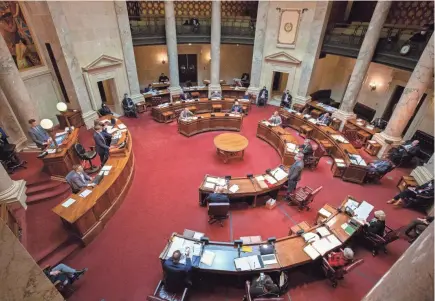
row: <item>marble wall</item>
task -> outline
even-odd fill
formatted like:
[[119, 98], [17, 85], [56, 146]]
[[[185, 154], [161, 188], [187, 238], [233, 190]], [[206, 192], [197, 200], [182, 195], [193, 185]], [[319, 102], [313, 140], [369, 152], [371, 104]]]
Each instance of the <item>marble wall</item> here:
[[9, 301], [13, 301], [17, 300], [24, 301], [59, 301], [64, 300], [50, 281], [16, 237], [0, 218], [0, 242], [1, 246], [0, 257], [0, 300]]
[[[169, 76], [169, 68], [167, 56], [166, 46], [136, 46], [134, 49], [139, 82], [141, 89], [145, 88], [148, 84], [157, 81], [159, 74], [164, 73]], [[248, 45], [235, 45], [221, 44], [221, 51], [220, 78], [227, 81], [227, 83], [232, 83], [234, 77], [240, 77], [244, 72], [249, 73], [251, 69], [253, 47]], [[201, 84], [204, 79], [210, 79], [210, 44], [199, 44], [187, 45], [181, 44], [177, 46], [178, 54], [197, 54], [198, 64], [198, 80]], [[162, 64], [163, 58], [167, 63]]]
[[[411, 76], [411, 72], [394, 68], [384, 65], [371, 62], [361, 90], [358, 96], [357, 101], [370, 107], [376, 110], [376, 116], [381, 118], [394, 92], [396, 86], [400, 85], [404, 87]], [[331, 98], [338, 102], [342, 101], [346, 87], [355, 64], [355, 59], [346, 57], [332, 55], [328, 55], [324, 58], [319, 60], [314, 76], [313, 85], [315, 91], [322, 89], [332, 89]], [[433, 98], [428, 98], [428, 102], [421, 107], [409, 129], [405, 137], [411, 136], [417, 129], [433, 135], [434, 131], [433, 126], [434, 119], [433, 108]], [[369, 85], [371, 83], [376, 83], [376, 90], [372, 91]], [[427, 92], [433, 95], [433, 86]]]

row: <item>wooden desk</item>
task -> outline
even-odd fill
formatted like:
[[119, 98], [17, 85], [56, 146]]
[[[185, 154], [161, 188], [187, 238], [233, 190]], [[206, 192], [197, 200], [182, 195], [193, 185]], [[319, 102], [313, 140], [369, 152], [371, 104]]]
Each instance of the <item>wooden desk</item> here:
[[238, 158], [243, 159], [244, 151], [247, 147], [249, 143], [248, 139], [240, 134], [232, 133], [226, 133], [218, 135], [214, 139], [214, 144], [217, 150], [217, 154], [222, 157], [224, 163], [227, 163], [230, 159], [234, 159]]
[[169, 90], [161, 90], [156, 92], [159, 92], [154, 94], [147, 92], [149, 93], [143, 93], [144, 98], [147, 106], [152, 106], [151, 101], [152, 97], [161, 97], [161, 102], [164, 103], [170, 102], [170, 94]]
[[70, 124], [70, 125], [76, 128], [79, 128], [84, 125], [84, 122], [80, 110], [68, 110], [68, 111], [61, 114], [56, 114], [56, 116], [59, 122], [59, 129], [63, 129], [69, 126], [68, 125], [66, 120], [67, 118]]
[[366, 127], [371, 125], [370, 124], [370, 123], [361, 119], [350, 119], [348, 120], [347, 120], [346, 124], [350, 124], [354, 126], [359, 130], [357, 131], [362, 131], [366, 133], [368, 135], [364, 135], [365, 141], [371, 139], [373, 135], [382, 131], [381, 129], [377, 128], [374, 127], [373, 129], [369, 128]]
[[44, 168], [50, 175], [60, 177], [65, 177], [72, 169], [73, 165], [81, 163], [80, 159], [76, 153], [74, 148], [74, 144], [78, 142], [78, 138], [79, 128], [75, 128], [68, 136], [59, 146], [59, 152], [50, 154], [42, 158], [44, 164]]
[[[134, 155], [132, 151], [132, 140], [127, 130], [118, 141], [118, 145], [126, 141], [126, 147], [122, 149], [115, 148], [110, 150], [110, 156], [105, 166], [112, 166], [109, 175], [105, 176], [101, 183], [93, 188], [89, 188], [93, 192], [84, 198], [79, 196], [79, 194], [73, 194], [51, 210], [60, 217], [67, 230], [82, 241], [86, 245], [90, 243], [103, 229], [105, 225], [114, 214], [121, 204], [132, 182], [134, 173]], [[63, 207], [62, 204], [71, 197], [77, 201], [67, 207]], [[116, 126], [122, 124], [121, 120], [117, 119]], [[100, 120], [107, 119], [103, 116]]]
[[[199, 99], [183, 101], [179, 101], [159, 106], [152, 107], [152, 111], [151, 114], [154, 120], [158, 122], [165, 122], [164, 114], [168, 112], [173, 112], [181, 110], [187, 107], [195, 106], [197, 114], [213, 112], [213, 105], [221, 105], [222, 107], [221, 111], [225, 112], [229, 111], [233, 105], [236, 99], [228, 99], [226, 98], [222, 100], [208, 100], [208, 98], [201, 98]], [[240, 105], [245, 106], [250, 110], [250, 104], [249, 100], [240, 99], [239, 101]]]
[[197, 119], [179, 119], [178, 124], [178, 132], [188, 137], [192, 136], [199, 133], [210, 131], [226, 130], [235, 131], [240, 131], [243, 121], [243, 115], [228, 114], [222, 113], [214, 113], [214, 117], [211, 116], [212, 113], [196, 114], [195, 117]]
[[[240, 99], [244, 96], [247, 89], [245, 88], [241, 88], [235, 89], [232, 87], [222, 87], [222, 97], [227, 98], [231, 98]], [[208, 87], [193, 87], [189, 88], [183, 88], [183, 92], [195, 93], [195, 95], [199, 95], [196, 97], [201, 98], [208, 98]]]
[[[334, 139], [332, 135], [342, 136], [341, 133], [327, 126], [318, 125], [303, 118], [303, 115], [299, 113], [291, 113], [286, 110], [281, 108], [279, 113], [283, 121], [283, 126], [288, 126], [300, 132], [301, 126], [309, 126], [312, 130], [309, 138], [312, 139], [318, 143], [322, 140], [328, 140], [332, 146], [330, 149], [330, 156], [334, 159], [341, 159], [345, 161], [346, 166], [342, 174], [339, 175], [343, 180], [362, 184], [367, 173], [367, 166], [353, 165], [348, 155], [349, 154], [359, 154], [357, 150], [349, 143], [342, 143]], [[335, 170], [335, 160], [333, 160], [333, 165], [331, 166], [331, 170]]]

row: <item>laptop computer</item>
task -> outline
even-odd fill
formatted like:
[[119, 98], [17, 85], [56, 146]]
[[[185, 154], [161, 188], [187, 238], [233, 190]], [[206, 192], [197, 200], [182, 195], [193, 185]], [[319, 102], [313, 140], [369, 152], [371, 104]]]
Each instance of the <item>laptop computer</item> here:
[[274, 254], [274, 247], [272, 245], [266, 244], [268, 245], [261, 245], [260, 248], [260, 254], [263, 255]]
[[98, 175], [94, 178], [93, 183], [97, 185], [100, 184], [100, 183], [103, 179], [104, 178], [104, 174], [100, 175], [100, 174]]
[[269, 254], [267, 255], [262, 255], [261, 258], [263, 262], [264, 265], [275, 264], [277, 263], [277, 260], [275, 254]]

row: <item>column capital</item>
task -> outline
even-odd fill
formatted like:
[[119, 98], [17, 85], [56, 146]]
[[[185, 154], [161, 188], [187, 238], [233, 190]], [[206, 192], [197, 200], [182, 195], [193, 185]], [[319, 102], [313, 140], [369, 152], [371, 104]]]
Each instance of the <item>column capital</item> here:
[[2, 165], [0, 165], [0, 203], [10, 203], [19, 202], [25, 210], [27, 207], [26, 201], [27, 197], [25, 193], [26, 187], [26, 182], [23, 180], [14, 181], [10, 178], [8, 174]]

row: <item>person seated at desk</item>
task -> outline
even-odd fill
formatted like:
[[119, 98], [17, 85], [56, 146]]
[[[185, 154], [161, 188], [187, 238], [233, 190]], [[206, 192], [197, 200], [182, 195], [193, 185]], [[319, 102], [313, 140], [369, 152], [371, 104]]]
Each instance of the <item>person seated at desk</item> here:
[[99, 110], [99, 114], [102, 116], [111, 115], [113, 114], [108, 106], [104, 103], [102, 103], [102, 105], [100, 109]]
[[226, 190], [226, 188], [222, 186], [216, 186], [215, 189], [214, 193], [209, 194], [202, 204], [203, 206], [209, 203], [230, 203], [229, 197], [225, 194]]
[[365, 180], [369, 181], [376, 177], [377, 176], [382, 176], [384, 175], [394, 167], [393, 163], [388, 159], [381, 159], [370, 163], [368, 166], [367, 172], [367, 179]]
[[394, 206], [398, 206], [402, 205], [403, 207], [424, 206], [431, 204], [433, 204], [434, 194], [434, 180], [432, 180], [420, 186], [414, 188], [410, 187], [406, 189], [398, 194], [392, 199], [386, 202], [389, 204], [393, 204]]
[[185, 100], [192, 99], [192, 97], [190, 93], [189, 92], [185, 92], [180, 94], [180, 98], [181, 100]]
[[133, 99], [129, 98], [127, 93], [125, 93], [122, 101], [122, 105], [124, 112], [126, 116], [133, 116], [137, 118], [138, 118], [138, 114], [137, 111], [136, 106], [132, 100]]
[[243, 109], [241, 105], [240, 105], [238, 101], [235, 101], [234, 105], [231, 108], [230, 113], [234, 113], [239, 114], [243, 113]]
[[86, 268], [79, 270], [74, 269], [66, 265], [61, 263], [50, 269], [45, 269], [44, 272], [47, 277], [52, 283], [56, 283], [58, 281], [64, 285], [72, 284], [73, 282], [77, 280], [83, 276], [88, 269]]
[[8, 140], [8, 136], [4, 130], [0, 127], [0, 161], [3, 161], [4, 167], [8, 169], [8, 168], [13, 169], [16, 167], [21, 166], [27, 163], [27, 161], [22, 161], [18, 156], [16, 150], [16, 145], [14, 144], [10, 144]]
[[180, 264], [181, 252], [178, 250], [174, 251], [171, 257], [165, 260], [163, 264], [164, 277], [163, 281], [168, 291], [173, 292], [181, 291], [186, 286], [191, 284], [190, 279], [190, 272], [192, 269], [192, 262], [190, 256], [190, 249], [186, 247], [186, 254], [185, 252], [186, 260], [186, 264]]
[[434, 218], [433, 216], [428, 216], [424, 218], [418, 218], [412, 221], [405, 227], [404, 232], [404, 233], [409, 239], [408, 241], [411, 243], [416, 240], [421, 233], [429, 226], [429, 224], [433, 222]]
[[249, 100], [249, 96], [250, 96], [248, 91], [246, 91], [243, 97], [243, 99], [245, 99]]
[[100, 158], [101, 164], [101, 166], [104, 166], [109, 157], [109, 150], [113, 148], [113, 146], [108, 146], [106, 142], [107, 135], [111, 136], [107, 132], [103, 132], [103, 128], [99, 125], [95, 125], [94, 128], [95, 132], [94, 132], [93, 136], [95, 143], [95, 149]]
[[279, 111], [275, 111], [271, 117], [270, 117], [268, 121], [274, 126], [278, 126], [282, 125], [282, 120], [278, 112]]
[[374, 218], [369, 222], [365, 225], [368, 232], [378, 235], [382, 237], [384, 236], [385, 224], [386, 215], [384, 211], [380, 210], [374, 212]]
[[332, 252], [328, 254], [327, 259], [328, 263], [332, 268], [337, 269], [338, 269], [345, 266], [350, 263], [353, 259], [354, 257], [354, 253], [352, 249], [350, 248], [346, 248], [342, 251], [338, 252]]
[[331, 118], [330, 113], [326, 112], [324, 114], [320, 115], [318, 119], [317, 118], [317, 122], [328, 126], [331, 122]]
[[415, 156], [418, 155], [419, 151], [420, 151], [419, 140], [409, 140], [404, 142], [401, 146], [392, 149], [389, 155], [390, 160], [395, 164], [398, 165], [401, 163], [409, 161]]
[[148, 88], [145, 88], [144, 92], [147, 93], [154, 92], [154, 90], [152, 86], [152, 84], [150, 84], [146, 87]]
[[279, 295], [280, 291], [279, 287], [275, 284], [270, 276], [260, 272], [260, 276], [253, 279], [250, 288], [250, 295], [252, 299], [259, 298], [276, 297]]
[[160, 77], [159, 75], [159, 82], [161, 83], [168, 82], [169, 80], [169, 79], [164, 73], [161, 73]]
[[290, 90], [286, 90], [283, 94], [281, 100], [280, 106], [283, 107], [290, 108], [291, 106], [292, 101], [292, 97], [289, 91]]
[[268, 96], [268, 92], [266, 88], [266, 86], [264, 86], [262, 90], [259, 93], [257, 104], [257, 106], [265, 106], [267, 104]]
[[179, 118], [181, 120], [186, 119], [190, 117], [193, 117], [194, 115], [188, 108], [184, 108], [181, 112]]
[[303, 153], [305, 157], [306, 156], [312, 156], [313, 154], [313, 150], [312, 146], [310, 142], [310, 139], [305, 139], [303, 144], [299, 146], [299, 151]]
[[73, 170], [69, 172], [65, 178], [67, 182], [71, 187], [71, 188], [74, 194], [75, 193], [81, 190], [82, 188], [87, 187], [91, 187], [95, 186], [95, 184], [90, 182], [94, 179], [88, 175], [80, 164], [77, 164], [73, 166]]
[[222, 97], [221, 92], [219, 91], [213, 91], [211, 94], [211, 98], [214, 99], [212, 98], [217, 98], [221, 99]]
[[52, 139], [48, 134], [41, 126], [37, 124], [35, 119], [30, 119], [28, 122], [31, 126], [28, 132], [30, 137], [41, 150], [44, 150], [51, 143]]

